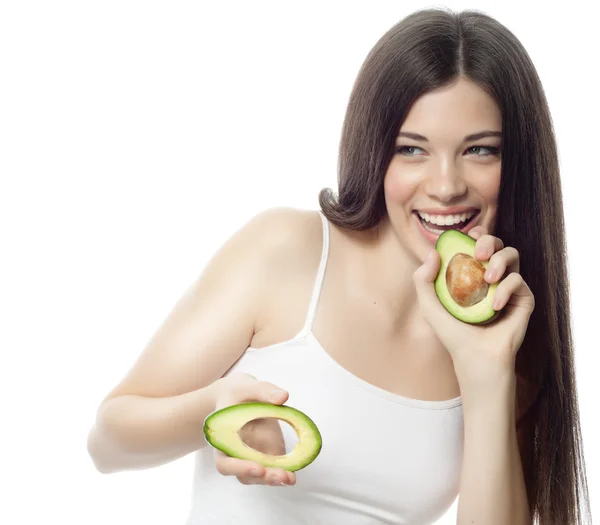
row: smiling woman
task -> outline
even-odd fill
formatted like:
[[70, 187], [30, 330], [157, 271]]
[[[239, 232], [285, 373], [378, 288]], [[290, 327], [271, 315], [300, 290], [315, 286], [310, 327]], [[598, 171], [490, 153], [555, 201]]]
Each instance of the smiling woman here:
[[[338, 227], [358, 231], [391, 230], [414, 264], [423, 261], [443, 230], [453, 227], [480, 239], [476, 226], [496, 237], [487, 253], [509, 250], [503, 262], [498, 253], [492, 256], [488, 278], [503, 276], [505, 272], [520, 272], [536, 303], [515, 360], [517, 422], [519, 447], [530, 514], [542, 524], [580, 524], [590, 512], [580, 431], [570, 319], [563, 209], [557, 149], [549, 110], [538, 75], [525, 49], [514, 35], [496, 21], [480, 12], [465, 12], [455, 15], [435, 9], [414, 13], [388, 31], [371, 50], [360, 71], [350, 99], [342, 134], [337, 195], [327, 188], [321, 192], [320, 203], [327, 218]], [[464, 490], [460, 491], [463, 508], [470, 507]], [[494, 498], [493, 493], [486, 494], [473, 490], [474, 495]], [[526, 523], [514, 517], [505, 523]]]
[[396, 138], [395, 153], [387, 169], [384, 180], [386, 212], [395, 231], [407, 229], [400, 237], [414, 251], [416, 260], [422, 260], [441, 232], [447, 229], [460, 229], [464, 234], [478, 224], [492, 232], [494, 228], [501, 171], [502, 116], [495, 100], [475, 83], [460, 76], [457, 80], [423, 95], [413, 105]]
[[[388, 29], [365, 59], [350, 97], [340, 145], [338, 191], [322, 190], [319, 210], [273, 209], [257, 215], [225, 243], [156, 333], [133, 368], [104, 399], [88, 441], [89, 452], [100, 472], [153, 467], [195, 452], [194, 500], [187, 525], [312, 523], [424, 525], [434, 523], [458, 497], [458, 524], [518, 525], [581, 525], [588, 505], [574, 374], [559, 171], [550, 115], [535, 69], [517, 38], [494, 19], [473, 11], [457, 13], [436, 9], [416, 12]], [[237, 438], [240, 418], [215, 419], [215, 410], [235, 406], [217, 415], [242, 413], [247, 402], [282, 405], [287, 401], [313, 421], [318, 453], [298, 471], [247, 449], [247, 442]], [[252, 423], [253, 433], [267, 450], [286, 450], [297, 437], [271, 420], [269, 426]], [[446, 302], [454, 301], [463, 309], [456, 318], [442, 306], [434, 284], [449, 259], [467, 245], [469, 259], [453, 260]], [[481, 292], [460, 297], [454, 289], [468, 280], [459, 268], [475, 268]], [[202, 436], [203, 425], [210, 437], [213, 422], [225, 437], [214, 451]], [[475, 300], [482, 304], [474, 322], [495, 317], [485, 328], [468, 321]], [[442, 232], [451, 229], [465, 233], [444, 233], [451, 247], [434, 250]]]

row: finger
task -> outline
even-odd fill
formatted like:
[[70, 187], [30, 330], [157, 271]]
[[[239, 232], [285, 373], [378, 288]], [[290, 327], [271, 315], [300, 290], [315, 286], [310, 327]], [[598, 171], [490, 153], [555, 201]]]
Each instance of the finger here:
[[468, 235], [472, 237], [472, 238], [476, 240], [480, 238], [482, 236], [488, 233], [487, 228], [481, 225], [478, 225], [469, 230]]
[[520, 274], [513, 272], [508, 275], [498, 286], [494, 295], [493, 308], [498, 311], [508, 305], [515, 307], [526, 309], [529, 313], [533, 312], [535, 304], [534, 297], [529, 287]]
[[484, 278], [490, 284], [499, 281], [505, 273], [519, 273], [519, 253], [514, 247], [506, 247], [493, 254], [489, 261]]
[[439, 253], [434, 248], [428, 255], [423, 263], [415, 272], [413, 276], [415, 281], [419, 283], [432, 283], [435, 279], [439, 270], [441, 261]]
[[236, 476], [248, 478], [260, 478], [265, 476], [267, 469], [263, 466], [255, 462], [231, 457], [226, 455], [221, 451], [215, 450], [215, 465], [217, 470], [221, 475], [228, 476]]
[[281, 484], [288, 485], [293, 485], [296, 481], [295, 473], [287, 471], [281, 468], [266, 468], [258, 463], [241, 459], [229, 457], [220, 451], [216, 451], [216, 469], [221, 475], [228, 476], [234, 476], [242, 483], [247, 485], [258, 484], [266, 484], [277, 485]]
[[475, 247], [475, 257], [480, 260], [489, 260], [495, 252], [502, 250], [504, 248], [504, 244], [501, 239], [494, 236], [488, 234], [484, 234], [477, 239]]
[[296, 485], [296, 473], [280, 468], [276, 468], [274, 469], [267, 469], [273, 472], [266, 475], [268, 480], [271, 474], [272, 476], [273, 482], [277, 483], [281, 482], [285, 485]]
[[419, 306], [425, 317], [429, 322], [439, 326], [440, 328], [450, 330], [455, 328], [455, 319], [449, 316], [437, 297], [433, 283], [438, 273], [440, 266], [440, 256], [434, 249], [428, 256], [424, 263], [413, 273], [413, 278], [417, 294], [417, 298]]
[[265, 477], [266, 483], [273, 485], [294, 485], [296, 481], [295, 473], [285, 470], [281, 468], [269, 468]]
[[289, 486], [296, 484], [296, 476], [294, 472], [286, 471], [280, 468], [268, 468], [263, 476], [257, 477], [238, 476], [237, 478], [239, 482], [245, 485], [256, 485]]
[[282, 404], [286, 402], [289, 397], [289, 393], [274, 384], [264, 381], [257, 381], [252, 379], [248, 382], [242, 382], [225, 396], [221, 396], [218, 401], [218, 408], [248, 401], [256, 401], [277, 404]]
[[247, 400], [253, 400], [277, 404], [281, 404], [288, 400], [289, 394], [288, 392], [269, 382], [263, 381], [259, 381], [254, 384], [253, 392], [247, 390]]

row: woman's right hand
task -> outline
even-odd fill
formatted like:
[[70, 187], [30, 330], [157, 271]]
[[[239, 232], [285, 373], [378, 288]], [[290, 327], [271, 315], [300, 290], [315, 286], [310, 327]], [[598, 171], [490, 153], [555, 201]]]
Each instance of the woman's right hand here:
[[[259, 381], [251, 375], [243, 373], [237, 373], [219, 379], [215, 386], [215, 409], [219, 409], [236, 404], [255, 401], [264, 402], [280, 405], [287, 401], [289, 393], [274, 385], [264, 381]], [[230, 457], [216, 449], [216, 467], [219, 473], [226, 476], [236, 476], [239, 482], [246, 485], [256, 484], [275, 485], [294, 485], [296, 481], [295, 473], [279, 468], [267, 468], [256, 462]], [[240, 432], [241, 439], [249, 446], [264, 453], [275, 455], [285, 455], [285, 442], [278, 420], [273, 418], [255, 420], [246, 424]]]

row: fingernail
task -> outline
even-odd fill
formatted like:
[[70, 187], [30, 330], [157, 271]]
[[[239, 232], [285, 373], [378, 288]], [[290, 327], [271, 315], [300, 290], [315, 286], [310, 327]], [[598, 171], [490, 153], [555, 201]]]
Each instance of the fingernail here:
[[284, 391], [280, 389], [276, 389], [270, 393], [269, 398], [270, 401], [275, 401], [280, 398], [281, 398], [281, 396], [285, 394], [285, 391]]
[[254, 468], [255, 469], [251, 469], [249, 472], [250, 475], [255, 477], [259, 477], [261, 474], [259, 470]]
[[281, 486], [285, 486], [286, 484], [286, 483], [279, 481], [272, 481], [273, 485]]
[[485, 275], [485, 279], [489, 281], [494, 280], [496, 276], [496, 271], [492, 269], [488, 269]]
[[500, 299], [498, 297], [494, 297], [492, 305], [493, 310], [494, 309], [498, 309], [500, 305]]

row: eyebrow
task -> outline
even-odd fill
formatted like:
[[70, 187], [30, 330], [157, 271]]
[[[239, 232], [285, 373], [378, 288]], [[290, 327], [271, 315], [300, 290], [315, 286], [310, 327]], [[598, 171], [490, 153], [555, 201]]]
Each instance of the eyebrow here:
[[[498, 131], [487, 130], [466, 136], [464, 140], [466, 142], [476, 141], [477, 140], [488, 137], [502, 137], [502, 133]], [[401, 132], [398, 134], [398, 138], [403, 137], [409, 138], [418, 141], [428, 142], [427, 138], [419, 134], [410, 132]]]

